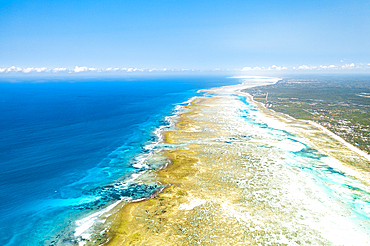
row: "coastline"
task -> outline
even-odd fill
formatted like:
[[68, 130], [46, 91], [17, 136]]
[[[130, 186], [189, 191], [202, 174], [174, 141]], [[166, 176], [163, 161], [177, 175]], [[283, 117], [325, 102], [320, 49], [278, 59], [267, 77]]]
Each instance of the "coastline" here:
[[238, 90], [238, 93], [245, 96], [254, 104], [260, 109], [266, 111], [270, 111], [274, 114], [279, 114], [283, 115], [287, 118], [290, 118], [297, 121], [305, 122], [312, 125], [317, 128], [318, 128], [324, 132], [332, 138], [340, 142], [346, 146], [347, 148], [361, 156], [369, 161], [370, 161], [370, 155], [368, 154], [364, 151], [346, 141], [341, 137], [331, 131], [325, 127], [313, 121], [309, 120], [305, 120], [297, 119], [287, 114], [281, 113], [269, 108], [266, 108], [262, 103], [255, 101], [251, 95], [240, 90]]
[[[161, 155], [162, 149], [172, 148], [164, 140], [165, 135], [164, 132], [174, 128], [180, 115], [186, 111], [186, 106], [192, 103], [196, 98], [195, 95], [187, 100], [176, 105], [172, 112], [172, 114], [164, 117], [163, 124], [157, 127], [153, 132], [155, 136], [155, 140], [147, 142], [143, 149], [146, 150], [135, 157], [135, 164], [132, 166], [142, 171], [132, 173], [130, 177], [119, 184], [122, 186], [128, 186], [136, 184], [140, 185], [141, 184], [147, 185], [158, 184], [159, 188], [150, 195], [135, 199], [128, 197], [120, 197], [120, 200], [113, 201], [110, 205], [101, 210], [94, 211], [90, 211], [90, 214], [83, 216], [75, 221], [76, 227], [70, 231], [65, 240], [73, 244], [84, 245], [100, 245], [109, 242], [111, 238], [107, 237], [107, 232], [114, 221], [113, 217], [124, 207], [149, 200], [156, 196], [169, 186], [157, 179], [156, 174], [167, 168], [170, 162], [168, 157]], [[58, 240], [57, 245], [63, 245]]]
[[[239, 94], [247, 97], [249, 101], [258, 107], [264, 114], [284, 123], [284, 124], [292, 126], [288, 129], [295, 134], [302, 137], [320, 152], [325, 155], [329, 156], [339, 161], [340, 165], [345, 165], [344, 169], [361, 180], [364, 184], [370, 185], [370, 155], [344, 140], [344, 139], [317, 123], [309, 120], [303, 120], [297, 119], [289, 115], [266, 108], [262, 103], [255, 101], [251, 95], [247, 93], [239, 91]], [[325, 135], [329, 138], [324, 141], [320, 135]], [[309, 134], [306, 129], [311, 129]], [[348, 167], [351, 171], [347, 169]]]
[[[189, 111], [180, 115], [180, 121], [175, 124], [178, 129], [167, 131], [165, 135], [165, 144], [185, 144], [186, 147], [179, 147], [174, 150], [166, 150], [164, 154], [172, 161], [166, 168], [158, 170], [154, 175], [157, 181], [168, 186], [163, 191], [144, 201], [128, 203], [119, 211], [110, 217], [112, 225], [105, 235], [109, 240], [105, 245], [141, 245], [147, 243], [154, 245], [175, 245], [193, 243], [209, 243], [214, 242], [228, 244], [234, 240], [244, 243], [256, 244], [266, 242], [262, 240], [274, 241], [270, 236], [281, 232], [278, 227], [269, 228], [269, 233], [264, 230], [259, 230], [257, 225], [250, 225], [258, 222], [246, 217], [238, 210], [242, 208], [248, 210], [243, 193], [247, 187], [241, 186], [242, 180], [235, 181], [243, 170], [236, 162], [247, 160], [238, 148], [230, 147], [230, 143], [239, 145], [239, 142], [244, 144], [248, 142], [248, 138], [242, 140], [238, 127], [232, 129], [225, 120], [232, 119], [235, 126], [244, 124], [237, 118], [226, 117], [222, 114], [228, 114], [228, 106], [230, 94], [236, 94], [248, 98], [249, 102], [257, 106], [261, 113], [283, 124], [290, 131], [301, 137], [320, 152], [336, 159], [351, 170], [345, 170], [364, 181], [369, 177], [366, 160], [356, 164], [354, 169], [352, 158], [359, 159], [358, 155], [348, 155], [348, 146], [320, 128], [307, 122], [300, 121], [265, 108], [257, 102], [248, 94], [241, 92], [240, 90], [254, 85], [242, 84], [241, 85], [221, 87], [202, 91], [213, 95], [209, 97], [198, 96], [190, 105], [186, 107]], [[286, 239], [302, 240], [307, 237], [301, 233], [306, 230], [316, 237], [309, 242], [328, 243], [327, 239], [316, 230], [306, 227], [296, 235], [287, 233]], [[256, 156], [255, 160], [263, 160], [264, 156], [255, 145], [251, 145], [260, 156]], [[274, 214], [273, 208], [262, 209], [268, 218], [270, 213]], [[230, 104], [232, 109], [237, 112], [239, 105]], [[225, 175], [222, 170], [237, 170]], [[246, 149], [242, 149], [251, 156], [256, 155]], [[285, 243], [284, 239], [278, 239], [275, 243]], [[242, 226], [245, 221], [249, 221], [249, 226]], [[266, 163], [273, 164], [269, 156]], [[322, 143], [323, 136], [330, 137]], [[260, 235], [261, 240], [255, 239], [255, 235]], [[329, 148], [321, 148], [330, 142]], [[282, 208], [282, 214], [289, 213]], [[277, 83], [276, 79], [268, 83]], [[219, 214], [210, 212], [216, 210]], [[283, 168], [278, 164], [277, 169]], [[339, 164], [335, 167], [343, 168]], [[216, 117], [210, 120], [209, 116]], [[271, 153], [277, 156], [278, 152]], [[216, 115], [221, 112], [221, 117]], [[357, 167], [362, 167], [360, 172]], [[224, 104], [224, 110], [220, 109]], [[217, 107], [216, 111], [211, 107]]]
[[333, 138], [341, 142], [342, 143], [352, 151], [355, 152], [366, 159], [370, 161], [370, 155], [366, 153], [366, 152], [351, 144], [346, 141], [341, 137], [337, 135], [323, 126], [315, 122], [311, 121], [309, 121], [309, 123], [320, 129]]

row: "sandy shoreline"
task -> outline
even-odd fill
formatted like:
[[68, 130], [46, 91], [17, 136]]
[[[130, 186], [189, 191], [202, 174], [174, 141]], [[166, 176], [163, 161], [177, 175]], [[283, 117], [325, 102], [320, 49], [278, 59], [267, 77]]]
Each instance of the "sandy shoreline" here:
[[352, 151], [355, 152], [361, 156], [365, 158], [370, 161], [370, 155], [368, 154], [364, 151], [351, 144], [347, 142], [342, 138], [329, 130], [323, 126], [315, 122], [311, 121], [309, 121], [309, 123], [320, 129], [333, 138], [341, 142], [342, 143]]
[[[254, 245], [264, 243], [327, 244], [335, 242], [336, 237], [330, 236], [332, 232], [327, 228], [321, 228], [320, 220], [330, 223], [348, 223], [341, 218], [347, 213], [343, 208], [336, 208], [332, 211], [326, 207], [333, 202], [329, 199], [323, 208], [319, 201], [325, 200], [320, 192], [311, 190], [315, 185], [307, 186], [312, 180], [307, 174], [296, 175], [296, 170], [281, 164], [286, 161], [286, 156], [280, 147], [276, 149], [263, 147], [262, 143], [274, 146], [283, 146], [284, 140], [265, 139], [263, 134], [266, 130], [247, 125], [239, 115], [240, 107], [247, 107], [231, 96], [236, 94], [247, 97], [249, 101], [257, 106], [262, 114], [271, 120], [272, 124], [282, 125], [284, 129], [300, 137], [309, 145], [336, 160], [333, 166], [368, 185], [369, 175], [369, 162], [365, 157], [329, 132], [316, 125], [294, 119], [265, 108], [240, 90], [256, 86], [275, 83], [280, 79], [261, 80], [234, 86], [230, 86], [205, 90], [212, 97], [199, 97], [188, 107], [189, 111], [180, 116], [181, 120], [176, 124], [178, 130], [166, 132], [165, 137], [167, 143], [185, 146], [163, 152], [171, 161], [170, 165], [154, 174], [159, 182], [169, 186], [150, 200], [127, 204], [117, 213], [111, 216], [112, 225], [105, 235], [110, 241], [104, 245], [247, 245]], [[361, 244], [370, 238], [368, 234], [362, 234], [353, 226], [347, 226], [348, 236], [343, 236], [340, 240], [348, 240], [355, 236]], [[291, 185], [298, 187], [300, 192], [294, 191], [295, 197], [302, 197], [291, 200]], [[316, 204], [313, 208], [304, 205], [306, 200]], [[305, 222], [296, 219], [299, 214], [304, 214]], [[292, 148], [301, 148], [298, 144]]]

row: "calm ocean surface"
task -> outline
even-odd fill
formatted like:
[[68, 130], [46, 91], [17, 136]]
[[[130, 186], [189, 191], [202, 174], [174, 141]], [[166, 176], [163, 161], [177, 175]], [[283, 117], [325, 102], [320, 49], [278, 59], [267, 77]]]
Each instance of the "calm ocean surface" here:
[[182, 77], [184, 78], [148, 79], [109, 79], [49, 81], [38, 82], [22, 80], [15, 83], [0, 82], [0, 227], [1, 245], [39, 245], [50, 244], [51, 240], [85, 212], [109, 204], [123, 196], [130, 196], [135, 199], [148, 196], [159, 187], [153, 186], [132, 187], [129, 191], [122, 188], [119, 192], [108, 185], [124, 181], [133, 173], [144, 170], [133, 166], [138, 161], [135, 157], [146, 151], [145, 146], [156, 141], [155, 129], [165, 124], [164, 117], [172, 114], [176, 105], [183, 102], [196, 95], [196, 90], [240, 83], [237, 79], [218, 77]]

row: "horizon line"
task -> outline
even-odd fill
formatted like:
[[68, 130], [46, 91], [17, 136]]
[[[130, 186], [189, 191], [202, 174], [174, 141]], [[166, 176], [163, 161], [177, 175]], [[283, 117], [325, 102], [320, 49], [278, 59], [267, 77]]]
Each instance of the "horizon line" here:
[[308, 71], [325, 71], [329, 72], [338, 71], [370, 71], [370, 63], [365, 64], [363, 63], [348, 63], [341, 65], [342, 64], [336, 65], [332, 64], [328, 65], [308, 65], [290, 66], [292, 67], [275, 65], [269, 66], [246, 66], [242, 68], [222, 69], [217, 68], [211, 69], [206, 69], [182, 68], [178, 69], [158, 68], [139, 68], [131, 67], [123, 68], [115, 67], [101, 68], [82, 66], [75, 66], [74, 68], [60, 67], [51, 68], [45, 67], [21, 67], [13, 66], [0, 68], [0, 74], [13, 74], [18, 73], [29, 74], [46, 73], [61, 74], [82, 73], [86, 74], [103, 73], [155, 73], [178, 72], [183, 72], [187, 73], [196, 72], [244, 72], [285, 72]]

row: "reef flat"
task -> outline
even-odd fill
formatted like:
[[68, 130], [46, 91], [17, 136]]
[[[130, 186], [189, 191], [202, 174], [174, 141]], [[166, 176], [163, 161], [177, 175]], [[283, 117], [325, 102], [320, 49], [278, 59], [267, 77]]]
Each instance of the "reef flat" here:
[[161, 152], [171, 160], [169, 165], [153, 174], [153, 178], [167, 186], [162, 192], [145, 201], [127, 204], [110, 218], [113, 222], [105, 236], [110, 240], [104, 245], [300, 245], [304, 244], [325, 245], [364, 245], [370, 243], [370, 217], [369, 160], [326, 132], [307, 121], [301, 121], [265, 108], [261, 105], [252, 101], [250, 96], [240, 91], [251, 86], [247, 81], [242, 85], [218, 88], [206, 91], [206, 95], [196, 98], [185, 113], [181, 114], [175, 129], [165, 133], [165, 142], [174, 147]]

